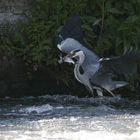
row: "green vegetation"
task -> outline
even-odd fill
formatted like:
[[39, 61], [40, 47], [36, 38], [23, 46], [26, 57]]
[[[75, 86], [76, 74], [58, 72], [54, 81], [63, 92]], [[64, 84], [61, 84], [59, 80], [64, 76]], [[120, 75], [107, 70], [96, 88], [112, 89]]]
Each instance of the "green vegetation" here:
[[[131, 47], [138, 48], [140, 45], [140, 0], [77, 0], [41, 0], [35, 0], [32, 4], [31, 16], [28, 23], [17, 23], [18, 25], [19, 31], [9, 37], [4, 38], [0, 46], [0, 50], [2, 54], [8, 54], [21, 57], [24, 61], [30, 71], [34, 70], [38, 70], [44, 67], [55, 73], [53, 76], [60, 79], [65, 79], [66, 82], [70, 76], [71, 70], [66, 69], [64, 72], [58, 70], [63, 68], [57, 64], [58, 58], [58, 51], [56, 47], [56, 43], [55, 39], [59, 31], [62, 27], [67, 19], [67, 18], [76, 13], [77, 13], [81, 16], [82, 26], [84, 34], [84, 39], [89, 45], [90, 49], [94, 50], [100, 56], [111, 56], [118, 55], [122, 54], [124, 47]], [[139, 78], [134, 79], [132, 78], [131, 82], [139, 84]], [[134, 84], [130, 89], [135, 91]]]

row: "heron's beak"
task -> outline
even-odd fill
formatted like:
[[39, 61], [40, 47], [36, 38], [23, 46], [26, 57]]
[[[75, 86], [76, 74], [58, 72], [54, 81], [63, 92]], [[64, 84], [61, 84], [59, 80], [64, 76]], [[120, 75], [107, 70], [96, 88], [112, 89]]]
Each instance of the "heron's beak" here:
[[69, 54], [65, 56], [64, 57], [60, 56], [60, 60], [58, 61], [60, 64], [64, 62], [75, 64], [75, 63], [72, 59], [70, 54]]
[[75, 64], [75, 63], [69, 54], [62, 58], [63, 59], [63, 63], [64, 62]]

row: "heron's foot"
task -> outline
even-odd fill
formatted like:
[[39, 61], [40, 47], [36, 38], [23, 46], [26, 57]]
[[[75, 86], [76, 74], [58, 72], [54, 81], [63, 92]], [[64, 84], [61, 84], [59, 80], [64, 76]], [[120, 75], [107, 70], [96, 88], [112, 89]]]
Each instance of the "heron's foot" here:
[[90, 92], [93, 98], [95, 97], [94, 94], [93, 90]]

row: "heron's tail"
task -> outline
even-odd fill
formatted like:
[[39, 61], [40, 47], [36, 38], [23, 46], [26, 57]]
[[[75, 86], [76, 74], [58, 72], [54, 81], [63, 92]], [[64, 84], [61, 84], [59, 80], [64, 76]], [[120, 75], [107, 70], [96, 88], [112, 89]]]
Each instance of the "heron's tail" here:
[[114, 89], [122, 87], [128, 85], [128, 82], [122, 81], [113, 81], [114, 87], [112, 90], [114, 90]]

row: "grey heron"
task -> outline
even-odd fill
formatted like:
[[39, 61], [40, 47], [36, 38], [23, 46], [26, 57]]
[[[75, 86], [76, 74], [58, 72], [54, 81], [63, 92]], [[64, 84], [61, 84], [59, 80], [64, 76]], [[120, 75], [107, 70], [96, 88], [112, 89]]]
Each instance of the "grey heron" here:
[[89, 66], [88, 69], [87, 68], [85, 72], [81, 65], [83, 64], [86, 56], [85, 57], [84, 51], [82, 51], [78, 49], [71, 51], [69, 54], [64, 57], [63, 56], [63, 61], [64, 61], [69, 58], [74, 58], [78, 57], [78, 58], [75, 64], [74, 70], [74, 74], [77, 80], [81, 83], [85, 85], [89, 89], [93, 96], [93, 89], [95, 89], [96, 90], [98, 95], [101, 96], [103, 96], [103, 90], [105, 90], [111, 94], [113, 97], [114, 95], [112, 91], [115, 89], [119, 88], [128, 84], [127, 82], [123, 81], [113, 81], [112, 78], [115, 74], [134, 74], [136, 71], [137, 67], [136, 62], [140, 60], [140, 52], [136, 50], [126, 50], [122, 56], [120, 56], [109, 58], [100, 58], [98, 61], [98, 66], [95, 73], [93, 72], [92, 67]]
[[[58, 37], [58, 43], [57, 47], [63, 52], [67, 54], [65, 57], [61, 58], [61, 62], [62, 61], [75, 64], [74, 73], [75, 76], [77, 80], [88, 88], [92, 94], [93, 95], [94, 95], [93, 90], [94, 88], [96, 90], [98, 95], [103, 96], [103, 90], [107, 90], [110, 94], [114, 96], [112, 92], [114, 89], [127, 85], [128, 83], [124, 81], [113, 81], [112, 79], [115, 73], [116, 74], [134, 74], [136, 71], [137, 67], [136, 63], [140, 58], [140, 52], [136, 50], [126, 50], [122, 56], [120, 56], [109, 58], [99, 58], [95, 53], [88, 49], [83, 41], [83, 38], [81, 29], [80, 20], [79, 16], [74, 16], [69, 19], [64, 26], [61, 31]], [[73, 60], [74, 57], [76, 60], [76, 64]]]

